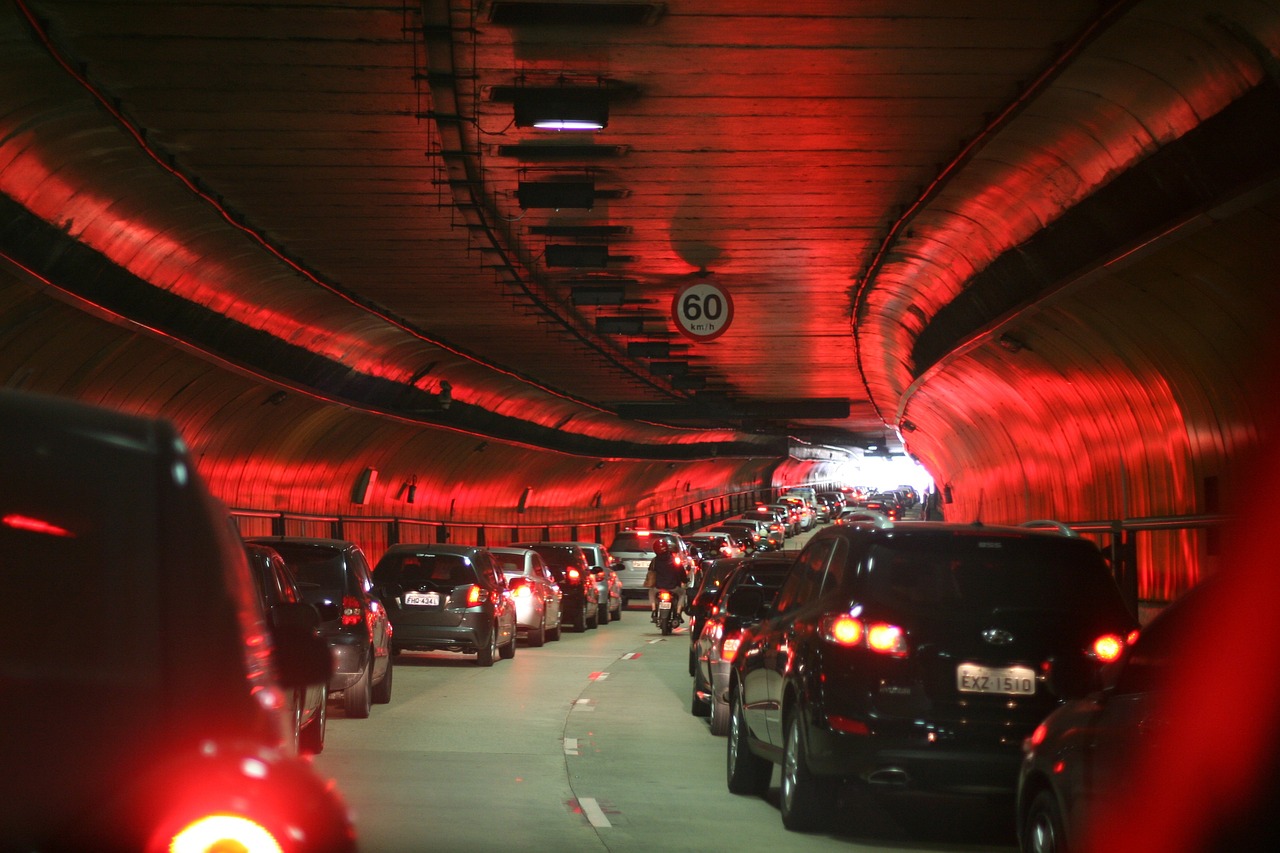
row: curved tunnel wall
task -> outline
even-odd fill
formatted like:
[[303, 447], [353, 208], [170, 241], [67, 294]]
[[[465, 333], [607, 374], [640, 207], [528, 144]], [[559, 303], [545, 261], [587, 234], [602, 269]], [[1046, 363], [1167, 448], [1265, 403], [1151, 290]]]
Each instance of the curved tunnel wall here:
[[[640, 461], [573, 456], [351, 410], [277, 388], [185, 352], [149, 333], [84, 312], [42, 293], [25, 282], [0, 271], [0, 374], [9, 386], [72, 397], [126, 411], [162, 416], [172, 420], [190, 441], [197, 464], [216, 495], [234, 510], [377, 519], [393, 517], [433, 524], [488, 525], [512, 539], [540, 529], [618, 525], [631, 520], [695, 518], [720, 506], [724, 496], [768, 489], [775, 457]], [[386, 543], [381, 525], [348, 525], [348, 535], [366, 546], [375, 560]], [[367, 467], [379, 472], [363, 503], [355, 503], [356, 485]], [[415, 484], [415, 502], [408, 503], [399, 487]], [[322, 524], [308, 530], [326, 536]]]
[[[1280, 203], [1270, 197], [1259, 205], [1201, 218], [1159, 249], [1011, 318], [992, 335], [927, 372], [910, 391], [901, 413], [916, 429], [905, 434], [908, 447], [951, 489], [953, 503], [946, 508], [949, 519], [1015, 523], [1034, 517], [1086, 522], [1224, 513], [1247, 473], [1233, 466], [1261, 444], [1277, 366], [1276, 318], [1280, 311]], [[1144, 534], [1139, 550], [1139, 596], [1169, 601], [1214, 566], [1217, 546], [1205, 530]]]

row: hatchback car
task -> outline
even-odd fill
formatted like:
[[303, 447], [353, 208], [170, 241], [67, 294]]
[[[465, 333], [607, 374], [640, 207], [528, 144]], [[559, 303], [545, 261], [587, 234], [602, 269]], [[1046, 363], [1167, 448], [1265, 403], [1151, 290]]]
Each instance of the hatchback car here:
[[[292, 609], [296, 605], [306, 605], [300, 586], [281, 556], [273, 549], [263, 545], [247, 544], [245, 548], [255, 585], [271, 626], [275, 631], [281, 613]], [[327, 726], [327, 689], [325, 681], [288, 691], [286, 711], [291, 723], [291, 749], [304, 754], [318, 754], [323, 751]], [[320, 616], [317, 611], [317, 628]]]
[[582, 632], [589, 628], [596, 629], [599, 624], [599, 602], [596, 582], [585, 552], [577, 544], [540, 542], [536, 543], [517, 543], [513, 547], [533, 549], [541, 556], [556, 579], [562, 593], [562, 614], [568, 617], [568, 623], [575, 631]]
[[559, 640], [561, 635], [561, 591], [550, 570], [537, 552], [526, 548], [492, 547], [490, 551], [499, 564], [515, 605], [517, 631], [531, 647], [541, 647], [548, 640]]
[[1026, 528], [913, 522], [886, 527], [856, 525], [824, 528], [802, 549], [775, 601], [770, 617], [752, 629], [737, 654], [730, 679], [729, 789], [737, 793], [764, 791], [773, 762], [782, 764], [781, 815], [788, 829], [811, 829], [827, 819], [841, 779], [904, 789], [1009, 796], [1015, 789], [1023, 739], [1062, 701], [1084, 694], [1103, 663], [1114, 659], [1137, 624], [1096, 545], [1082, 538]]
[[710, 730], [713, 735], [722, 736], [728, 734], [729, 720], [728, 688], [730, 667], [746, 632], [762, 619], [791, 567], [793, 556], [763, 552], [740, 559], [723, 561], [732, 567], [722, 583], [717, 599], [704, 618], [697, 637], [693, 642], [693, 681], [691, 711], [695, 716], [710, 716]]
[[672, 550], [692, 573], [689, 554], [683, 539], [677, 532], [665, 530], [625, 529], [616, 534], [608, 549], [611, 554], [620, 561], [621, 566], [618, 572], [622, 582], [624, 600], [638, 598], [648, 602], [649, 592], [643, 583], [655, 554], [653, 543], [657, 537], [665, 539]]
[[515, 656], [517, 637], [516, 609], [498, 561], [485, 547], [424, 543], [390, 545], [372, 571], [376, 594], [384, 601], [393, 629], [393, 652], [445, 650], [476, 655], [476, 663], [489, 668], [497, 658], [509, 659]]
[[39, 590], [39, 603], [10, 608], [0, 660], [0, 846], [14, 850], [166, 851], [187, 849], [198, 838], [204, 850], [354, 851], [356, 844], [348, 810], [330, 782], [285, 748], [292, 724], [283, 711], [286, 691], [326, 683], [332, 664], [311, 606], [279, 604], [270, 627], [251, 578], [244, 550], [226, 509], [211, 496], [181, 438], [169, 423], [44, 396], [0, 389], [0, 575], [9, 590]]
[[328, 686], [329, 694], [340, 694], [346, 717], [368, 718], [373, 703], [384, 704], [390, 702], [392, 686], [391, 627], [385, 608], [373, 592], [369, 566], [362, 549], [353, 542], [340, 539], [274, 536], [248, 538], [247, 543], [268, 545], [281, 554], [298, 579], [308, 585], [303, 590], [306, 601], [316, 607], [322, 615], [321, 634], [328, 643], [335, 661], [335, 668]]

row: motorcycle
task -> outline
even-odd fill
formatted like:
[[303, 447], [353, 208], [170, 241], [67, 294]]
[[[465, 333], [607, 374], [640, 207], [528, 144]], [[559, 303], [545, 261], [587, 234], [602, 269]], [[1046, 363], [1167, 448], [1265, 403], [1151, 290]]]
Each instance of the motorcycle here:
[[670, 635], [679, 620], [679, 616], [676, 610], [676, 595], [674, 591], [660, 588], [657, 593], [657, 621], [662, 635]]

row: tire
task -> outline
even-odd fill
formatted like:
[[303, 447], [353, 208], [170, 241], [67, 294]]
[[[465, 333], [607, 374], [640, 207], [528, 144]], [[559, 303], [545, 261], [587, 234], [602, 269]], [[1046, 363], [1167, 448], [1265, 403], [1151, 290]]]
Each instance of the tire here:
[[584, 616], [586, 622], [586, 626], [591, 629], [596, 629], [600, 626], [598, 608], [593, 608], [588, 604], [589, 615]]
[[588, 603], [584, 601], [576, 614], [573, 623], [573, 628], [575, 632], [582, 633], [587, 630], [587, 611]]
[[598, 615], [597, 617], [599, 625], [607, 625], [611, 620], [611, 613], [609, 609], [607, 601], [598, 607]]
[[562, 624], [558, 624], [555, 628], [546, 628], [548, 639], [552, 641], [558, 641], [561, 639], [563, 632], [563, 628]]
[[372, 689], [372, 702], [376, 704], [388, 704], [391, 700], [393, 681], [393, 667], [392, 658], [388, 655], [387, 662], [387, 667], [383, 680], [374, 685]]
[[344, 709], [345, 715], [349, 718], [369, 718], [372, 701], [372, 687], [371, 683], [372, 671], [372, 652], [370, 652], [370, 661], [365, 671], [356, 683], [347, 688], [343, 693]]
[[662, 636], [667, 636], [671, 635], [673, 631], [673, 621], [670, 610], [659, 610], [659, 625]]
[[482, 667], [492, 667], [497, 656], [497, 628], [495, 624], [491, 629], [489, 640], [486, 646], [478, 650], [477, 654], [476, 663]]
[[327, 725], [327, 695], [321, 703], [317, 717], [308, 725], [301, 730], [299, 738], [299, 752], [308, 755], [317, 755], [323, 752]]
[[527, 641], [530, 647], [540, 647], [544, 645], [547, 639], [546, 616], [545, 609], [541, 617], [539, 627], [529, 629], [527, 636]]
[[783, 824], [789, 831], [810, 831], [821, 828], [829, 819], [835, 804], [835, 798], [838, 788], [831, 780], [816, 776], [808, 768], [807, 753], [800, 713], [790, 714], [788, 719], [784, 749], [780, 795], [780, 810]]
[[763, 796], [767, 793], [773, 770], [772, 762], [756, 755], [750, 750], [748, 730], [740, 699], [735, 695], [728, 736], [727, 757], [727, 785], [730, 792], [736, 794]]
[[696, 717], [705, 717], [709, 716], [711, 709], [709, 703], [699, 698], [698, 691], [699, 686], [698, 679], [695, 678], [691, 692], [691, 714]]
[[617, 621], [621, 620], [623, 612], [625, 609], [624, 602], [620, 599], [618, 603], [618, 607], [612, 612], [612, 621]]
[[513, 659], [516, 653], [517, 642], [516, 633], [513, 628], [510, 639], [507, 643], [499, 648], [499, 654], [502, 659], [507, 660]]
[[728, 735], [730, 723], [730, 707], [727, 701], [722, 701], [713, 694], [710, 704], [710, 732], [713, 736], [722, 737]]
[[1023, 853], [1068, 853], [1063, 822], [1056, 801], [1048, 790], [1039, 793], [1032, 802], [1022, 829], [1020, 848]]

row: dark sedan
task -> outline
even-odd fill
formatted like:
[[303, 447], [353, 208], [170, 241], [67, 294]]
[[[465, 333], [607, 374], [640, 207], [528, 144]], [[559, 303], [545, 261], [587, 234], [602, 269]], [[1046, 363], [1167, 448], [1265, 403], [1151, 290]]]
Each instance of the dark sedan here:
[[747, 632], [764, 617], [778, 589], [789, 572], [793, 556], [763, 552], [742, 559], [721, 561], [732, 564], [732, 569], [723, 580], [719, 594], [703, 619], [697, 638], [693, 640], [693, 681], [691, 711], [696, 716], [710, 716], [710, 730], [713, 735], [722, 736], [728, 733], [729, 719], [728, 690], [730, 667]]
[[516, 610], [499, 563], [487, 549], [475, 546], [440, 544], [399, 544], [389, 547], [374, 568], [375, 590], [387, 609], [393, 629], [393, 648], [396, 653], [407, 650], [444, 650], [474, 654], [479, 666], [492, 666], [497, 658], [509, 659], [515, 656], [517, 637]]
[[538, 542], [534, 543], [517, 543], [511, 547], [531, 549], [540, 554], [554, 575], [562, 593], [562, 621], [578, 632], [596, 628], [600, 624], [598, 588], [588, 557], [582, 548], [575, 544]]

